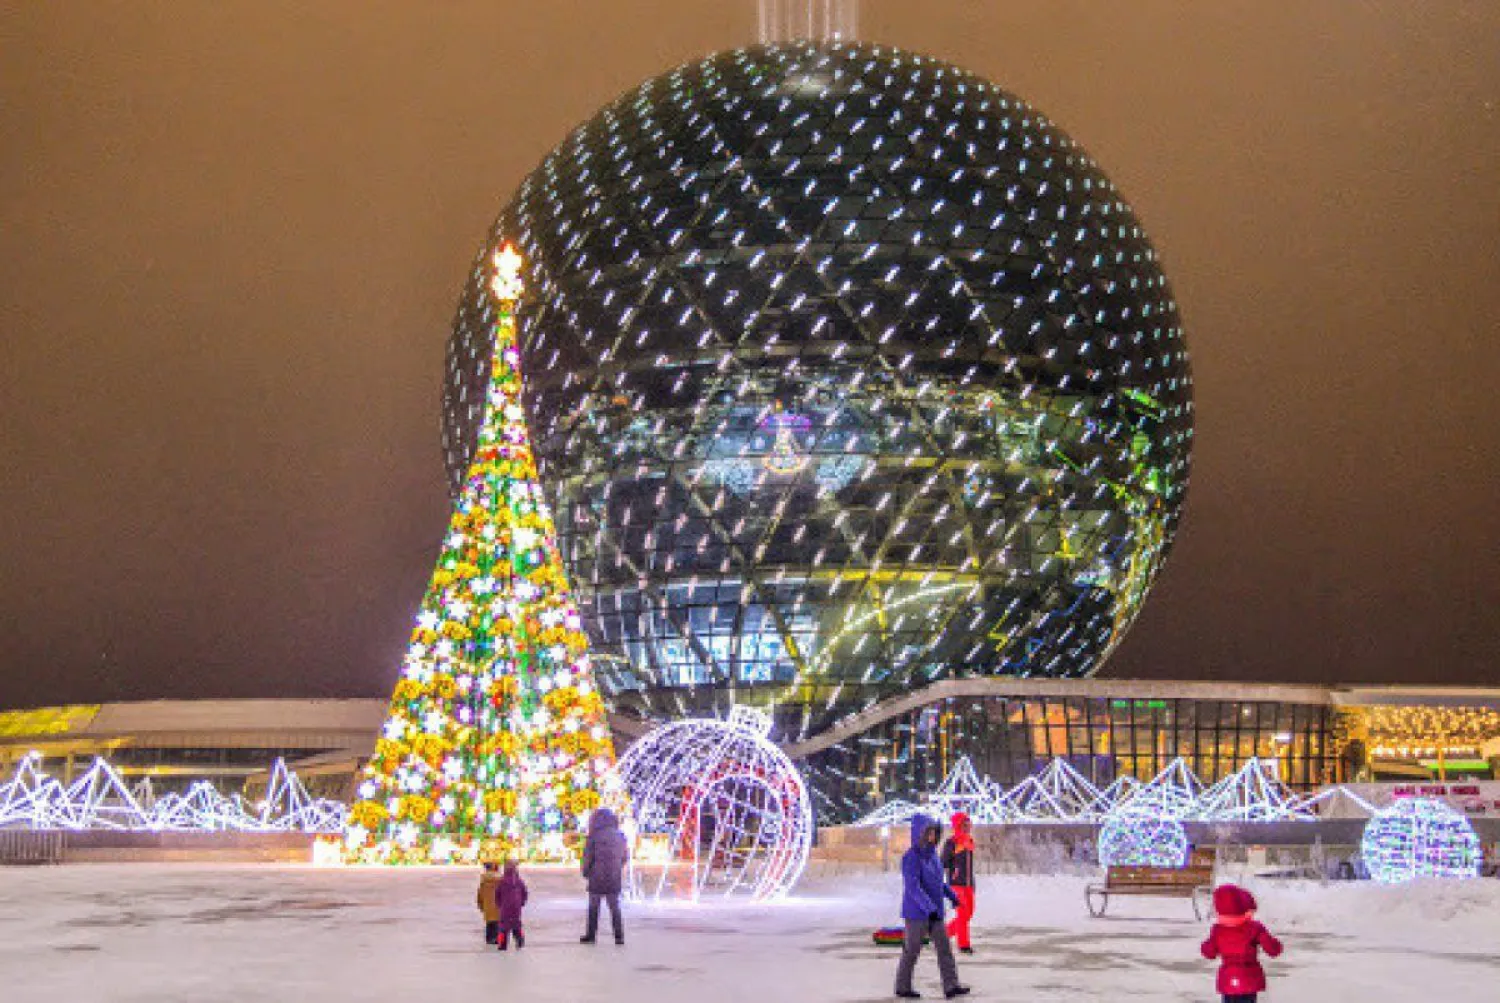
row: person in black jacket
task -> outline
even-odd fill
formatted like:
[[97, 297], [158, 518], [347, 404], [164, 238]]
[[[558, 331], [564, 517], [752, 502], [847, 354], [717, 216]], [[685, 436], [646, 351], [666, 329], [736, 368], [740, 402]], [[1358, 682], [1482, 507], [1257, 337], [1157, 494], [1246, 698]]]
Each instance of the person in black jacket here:
[[601, 900], [608, 905], [616, 944], [624, 944], [620, 900], [623, 873], [630, 859], [627, 840], [621, 831], [615, 814], [605, 807], [592, 812], [588, 822], [588, 832], [581, 860], [581, 872], [587, 881], [588, 909], [586, 932], [579, 940], [589, 945], [596, 941]]
[[957, 896], [954, 918], [947, 924], [947, 932], [956, 942], [961, 953], [973, 954], [970, 937], [970, 924], [975, 908], [975, 873], [974, 868], [975, 844], [972, 837], [970, 818], [962, 811], [953, 813], [951, 818], [953, 835], [945, 841], [940, 854], [947, 882]]

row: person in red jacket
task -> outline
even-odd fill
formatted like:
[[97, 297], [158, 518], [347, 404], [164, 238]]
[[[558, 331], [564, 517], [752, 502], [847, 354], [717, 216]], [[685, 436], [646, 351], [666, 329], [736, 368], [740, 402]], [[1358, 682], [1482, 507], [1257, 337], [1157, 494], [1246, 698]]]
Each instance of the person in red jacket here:
[[1218, 918], [1200, 949], [1207, 960], [1221, 959], [1216, 988], [1225, 1003], [1255, 1003], [1258, 993], [1266, 990], [1266, 977], [1258, 958], [1258, 951], [1263, 950], [1272, 959], [1282, 954], [1282, 945], [1254, 916], [1258, 905], [1250, 892], [1236, 885], [1226, 884], [1218, 887], [1213, 894], [1213, 904]]
[[975, 874], [974, 870], [975, 844], [972, 836], [969, 816], [960, 810], [951, 816], [953, 834], [944, 844], [941, 856], [947, 882], [956, 895], [955, 916], [947, 925], [947, 934], [955, 939], [959, 950], [967, 954], [973, 954], [970, 937], [970, 924], [975, 908]]

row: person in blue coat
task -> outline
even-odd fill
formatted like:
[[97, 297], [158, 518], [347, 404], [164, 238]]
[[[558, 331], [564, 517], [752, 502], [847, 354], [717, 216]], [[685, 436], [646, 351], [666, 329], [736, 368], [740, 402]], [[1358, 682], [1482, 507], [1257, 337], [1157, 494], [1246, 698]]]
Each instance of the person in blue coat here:
[[958, 904], [957, 896], [946, 883], [943, 867], [937, 853], [942, 831], [940, 823], [920, 812], [911, 819], [911, 846], [902, 857], [901, 868], [903, 886], [901, 912], [905, 927], [902, 953], [896, 974], [895, 995], [902, 998], [919, 998], [920, 994], [913, 989], [912, 981], [915, 965], [925, 939], [930, 938], [936, 954], [945, 997], [949, 999], [969, 994], [969, 988], [959, 983], [956, 964], [944, 922], [944, 898]]

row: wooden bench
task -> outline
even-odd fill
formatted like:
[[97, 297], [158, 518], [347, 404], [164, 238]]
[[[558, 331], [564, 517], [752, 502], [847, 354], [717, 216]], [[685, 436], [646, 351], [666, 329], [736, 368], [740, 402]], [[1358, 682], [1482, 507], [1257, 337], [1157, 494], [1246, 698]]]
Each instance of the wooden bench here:
[[1183, 868], [1171, 868], [1140, 866], [1112, 866], [1108, 868], [1103, 884], [1090, 884], [1085, 891], [1086, 904], [1092, 917], [1104, 917], [1111, 896], [1146, 896], [1190, 899], [1196, 919], [1203, 920], [1203, 905], [1212, 893], [1213, 862], [1195, 859]]

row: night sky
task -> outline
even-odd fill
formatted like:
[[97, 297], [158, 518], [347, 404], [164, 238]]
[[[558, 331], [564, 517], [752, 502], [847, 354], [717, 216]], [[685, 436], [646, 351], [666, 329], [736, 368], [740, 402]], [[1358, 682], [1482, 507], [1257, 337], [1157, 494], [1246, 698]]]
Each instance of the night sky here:
[[[0, 706], [158, 697], [387, 695], [446, 523], [447, 501], [438, 434], [444, 343], [467, 269], [488, 225], [525, 173], [574, 126], [630, 85], [698, 55], [755, 41], [752, 0], [550, 0], [546, 3], [217, 0], [213, 3], [71, 1], [0, 8]], [[866, 0], [860, 35], [945, 58], [993, 79], [1034, 104], [1087, 147], [1133, 203], [1163, 255], [1183, 313], [1196, 377], [1198, 434], [1183, 533], [1145, 612], [1104, 673], [1122, 677], [1500, 684], [1500, 5], [1489, 0], [1275, 0], [1271, 2]]]

